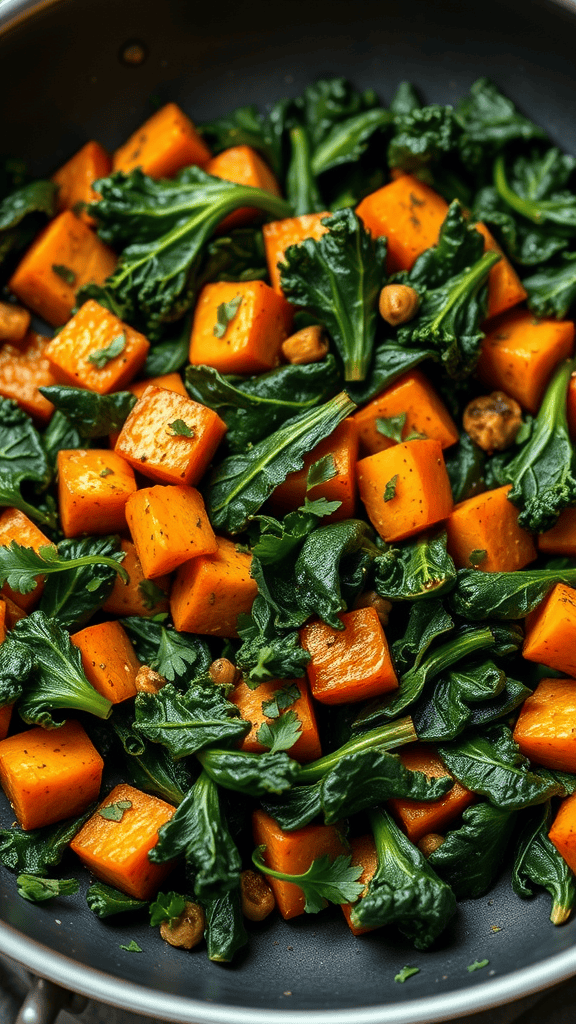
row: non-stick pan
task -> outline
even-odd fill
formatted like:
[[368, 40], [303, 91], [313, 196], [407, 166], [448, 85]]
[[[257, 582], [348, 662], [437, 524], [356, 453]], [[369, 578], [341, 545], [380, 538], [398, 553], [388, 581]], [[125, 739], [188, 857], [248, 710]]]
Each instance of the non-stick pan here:
[[[263, 104], [300, 91], [311, 79], [327, 73], [348, 76], [358, 87], [374, 87], [386, 102], [400, 79], [415, 80], [429, 100], [452, 102], [480, 75], [489, 75], [565, 149], [576, 154], [576, 10], [545, 0], [487, 0], [473, 4], [455, 0], [223, 0], [5, 0], [0, 5], [0, 97], [3, 111], [1, 149], [27, 159], [33, 172], [49, 173], [91, 137], [113, 149], [163, 101], [175, 100], [199, 123], [243, 103]], [[0, 950], [44, 977], [105, 1002], [165, 1020], [203, 1024], [293, 1023], [306, 1015], [307, 1024], [397, 1024], [444, 1020], [510, 1000], [576, 973], [576, 920], [556, 929], [548, 922], [549, 898], [544, 894], [526, 903], [512, 894], [506, 874], [488, 897], [463, 903], [445, 938], [431, 953], [417, 953], [393, 931], [352, 938], [338, 908], [283, 924], [278, 918], [253, 927], [250, 945], [230, 967], [210, 963], [202, 950], [189, 953], [167, 947], [145, 923], [104, 924], [90, 914], [84, 902], [85, 879], [79, 896], [34, 906], [17, 897], [14, 876], [0, 873]], [[394, 982], [395, 973], [407, 963], [421, 969], [405, 985]], [[126, 43], [141, 43], [142, 62], [127, 61]], [[140, 954], [121, 950], [132, 938], [143, 948]], [[490, 960], [481, 971], [466, 970], [475, 960]], [[13, 818], [6, 805], [0, 817], [3, 826]]]

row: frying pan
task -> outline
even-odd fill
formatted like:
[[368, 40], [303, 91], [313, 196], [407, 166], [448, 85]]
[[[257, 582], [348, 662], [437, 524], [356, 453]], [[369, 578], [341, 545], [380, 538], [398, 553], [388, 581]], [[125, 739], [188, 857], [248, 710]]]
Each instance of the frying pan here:
[[[575, 84], [576, 9], [546, 0], [486, 0], [475, 6], [458, 0], [363, 0], [354, 4], [343, 0], [220, 0], [206, 4], [190, 0], [5, 0], [0, 5], [0, 93], [3, 109], [2, 149], [27, 159], [33, 173], [49, 173], [92, 137], [112, 150], [161, 103], [174, 99], [199, 123], [244, 103], [264, 104], [299, 91], [311, 80], [325, 74], [345, 75], [361, 88], [374, 87], [386, 102], [400, 79], [415, 80], [429, 101], [454, 102], [478, 76], [488, 74], [565, 149], [576, 154]], [[14, 876], [4, 871], [0, 878], [0, 951], [47, 979], [95, 999], [165, 1020], [201, 1024], [297, 1024], [306, 1015], [307, 1024], [412, 1024], [444, 1020], [500, 1004], [557, 982], [576, 972], [576, 920], [558, 929], [548, 923], [549, 898], [544, 894], [527, 903], [513, 895], [506, 875], [484, 899], [464, 902], [445, 936], [432, 952], [418, 954], [395, 932], [385, 930], [354, 939], [337, 908], [286, 923], [275, 918], [253, 928], [249, 947], [229, 967], [210, 963], [202, 951], [188, 953], [170, 948], [140, 919], [104, 925], [86, 909], [84, 877], [79, 896], [34, 906], [16, 896]], [[140, 42], [145, 60], [135, 66], [124, 59], [128, 42]], [[407, 963], [421, 968], [406, 984], [394, 983], [394, 975]], [[134, 939], [144, 952], [131, 954], [119, 948]], [[489, 966], [471, 973], [466, 967], [486, 957]], [[8, 806], [0, 806], [2, 826], [13, 820]]]

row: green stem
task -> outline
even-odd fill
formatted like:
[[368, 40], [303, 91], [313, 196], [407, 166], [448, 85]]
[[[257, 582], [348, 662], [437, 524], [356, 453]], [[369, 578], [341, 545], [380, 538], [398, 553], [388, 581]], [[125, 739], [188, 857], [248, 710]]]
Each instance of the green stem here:
[[410, 715], [369, 731], [356, 738], [351, 739], [337, 750], [303, 767], [300, 772], [297, 779], [298, 785], [316, 782], [325, 777], [339, 762], [343, 756], [351, 754], [367, 749], [375, 747], [385, 750], [392, 749], [417, 740], [417, 736]]
[[323, 209], [311, 167], [310, 144], [306, 130], [301, 127], [295, 127], [290, 130], [291, 157], [286, 180], [286, 188], [293, 211], [293, 215], [299, 216]]
[[261, 853], [266, 847], [261, 845], [255, 849], [252, 854], [252, 862], [258, 870], [276, 879], [291, 882], [298, 885], [299, 881], [306, 878], [307, 873], [297, 874], [290, 874], [278, 871], [269, 867], [263, 860]]
[[402, 676], [401, 685], [407, 685], [412, 676], [424, 676], [427, 683], [456, 662], [480, 650], [490, 647], [494, 644], [494, 635], [491, 629], [487, 627], [477, 629], [473, 629], [450, 640], [435, 650], [422, 665], [415, 669], [411, 669]]
[[509, 185], [506, 176], [504, 155], [500, 154], [496, 159], [494, 165], [494, 184], [497, 191], [501, 198], [513, 209], [518, 213], [536, 224], [542, 223], [542, 214], [536, 205], [524, 199], [515, 192]]
[[457, 306], [463, 297], [473, 295], [484, 283], [492, 267], [502, 258], [498, 252], [486, 252], [462, 277], [460, 283], [455, 287], [451, 289], [449, 300], [441, 309], [430, 325], [432, 333], [438, 331], [442, 322], [449, 316], [453, 307]]

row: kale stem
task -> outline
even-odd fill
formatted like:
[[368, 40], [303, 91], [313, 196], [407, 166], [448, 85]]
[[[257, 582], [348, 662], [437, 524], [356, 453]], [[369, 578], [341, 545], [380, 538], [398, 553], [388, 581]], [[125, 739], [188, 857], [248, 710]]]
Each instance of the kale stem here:
[[542, 214], [537, 205], [524, 199], [515, 192], [509, 185], [506, 176], [504, 155], [500, 154], [496, 159], [494, 165], [494, 184], [498, 193], [503, 200], [518, 213], [536, 224], [542, 223]]
[[420, 676], [424, 675], [426, 682], [430, 681], [455, 662], [477, 651], [490, 647], [494, 644], [494, 635], [491, 629], [487, 627], [472, 629], [450, 640], [432, 652], [424, 662], [416, 668], [408, 670], [401, 678], [401, 685], [405, 686], [410, 678], [414, 675]]
[[463, 274], [459, 283], [451, 289], [448, 301], [444, 304], [431, 324], [432, 332], [437, 331], [443, 322], [449, 315], [453, 307], [458, 305], [463, 296], [472, 296], [484, 283], [491, 269], [501, 258], [500, 254], [495, 252], [487, 252]]
[[114, 569], [126, 585], [129, 581], [129, 576], [118, 560], [105, 556], [94, 555], [92, 556], [84, 556], [73, 559], [67, 560], [65, 564], [60, 564], [52, 568], [48, 565], [45, 573], [65, 571], [90, 565], [105, 565]]
[[410, 715], [369, 731], [356, 738], [350, 740], [335, 751], [303, 767], [300, 772], [297, 779], [298, 785], [319, 781], [331, 770], [335, 767], [343, 756], [375, 747], [385, 750], [392, 749], [417, 740], [417, 736]]

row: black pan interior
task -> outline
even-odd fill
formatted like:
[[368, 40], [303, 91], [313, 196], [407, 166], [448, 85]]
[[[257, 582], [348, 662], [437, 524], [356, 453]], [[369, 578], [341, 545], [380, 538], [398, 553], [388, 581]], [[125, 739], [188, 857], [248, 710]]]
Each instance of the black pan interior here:
[[[281, 5], [262, 0], [222, 0], [216, 5], [191, 0], [58, 0], [40, 7], [0, 39], [0, 94], [3, 98], [2, 149], [28, 159], [34, 172], [51, 172], [91, 137], [113, 149], [162, 102], [175, 99], [199, 123], [242, 103], [264, 104], [301, 90], [311, 79], [328, 73], [349, 76], [359, 87], [375, 87], [386, 102], [400, 79], [414, 80], [429, 100], [452, 102], [480, 75], [488, 74], [563, 147], [576, 154], [576, 119], [574, 115], [576, 16], [556, 4], [491, 0], [473, 5], [456, 0], [368, 0], [353, 4], [346, 0], [285, 0]], [[548, 898], [543, 895], [525, 904], [512, 894], [505, 876], [490, 896], [463, 904], [451, 929], [435, 951], [419, 955], [394, 932], [352, 938], [337, 907], [320, 916], [254, 926], [250, 948], [230, 967], [215, 966], [200, 952], [188, 954], [169, 948], [138, 918], [124, 925], [100, 923], [84, 904], [85, 879], [79, 896], [37, 907], [16, 897], [15, 877], [4, 871], [0, 878], [0, 917], [24, 934], [81, 963], [144, 986], [225, 1006], [277, 1011], [365, 1008], [467, 989], [568, 950], [576, 938], [576, 920], [557, 930], [547, 922]], [[140, 66], [129, 66], [120, 58], [127, 41], [139, 41], [147, 57]], [[394, 975], [404, 964], [416, 964], [422, 970], [405, 985], [394, 983]], [[469, 974], [467, 966], [486, 957], [490, 962], [486, 969]], [[134, 938], [144, 953], [127, 953], [120, 949]], [[0, 823], [9, 825], [13, 816], [4, 804]]]

